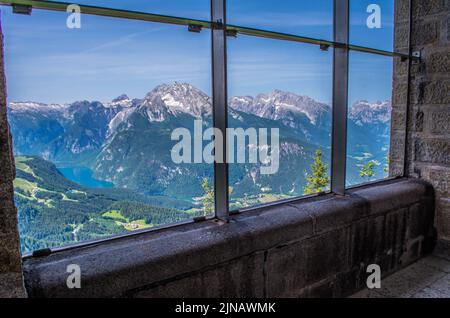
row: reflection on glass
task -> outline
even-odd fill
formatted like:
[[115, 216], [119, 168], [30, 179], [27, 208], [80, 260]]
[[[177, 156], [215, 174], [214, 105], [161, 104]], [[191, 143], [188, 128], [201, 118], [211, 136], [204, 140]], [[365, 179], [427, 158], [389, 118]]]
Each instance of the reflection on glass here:
[[351, 52], [349, 63], [349, 105], [348, 112], [347, 173], [346, 184], [349, 186], [382, 179], [387, 177], [389, 172], [389, 153], [390, 143], [392, 76], [393, 60], [389, 57]]
[[350, 0], [350, 43], [356, 45], [364, 46], [384, 50], [391, 51], [393, 50], [394, 18], [394, 0]]
[[307, 1], [289, 0], [280, 1], [272, 0], [248, 0], [244, 1], [236, 0], [227, 0], [227, 18], [229, 24], [242, 26], [298, 35], [302, 36], [332, 40], [333, 26], [333, 0], [323, 0]]
[[[329, 186], [329, 177], [331, 134], [331, 119], [332, 51], [321, 51], [317, 46], [249, 37], [240, 36], [228, 43], [229, 73], [228, 77], [229, 97], [229, 127], [246, 129], [257, 128], [256, 137], [249, 132], [246, 137], [244, 146], [232, 148], [235, 161], [229, 165], [230, 201], [231, 210], [327, 190]], [[256, 149], [264, 149], [264, 144], [260, 142], [259, 129], [267, 129], [269, 136], [272, 128], [279, 130], [279, 169], [268, 174], [263, 173], [260, 166], [266, 166], [267, 162], [260, 160], [255, 163], [250, 162], [249, 155]], [[244, 151], [248, 161], [244, 163], [237, 163], [237, 158]], [[268, 141], [267, 146], [274, 146]]]
[[3, 25], [6, 42], [6, 68], [8, 79], [9, 113], [17, 165], [17, 177], [14, 184], [23, 252], [69, 244], [158, 226], [191, 219], [198, 216], [214, 214], [213, 165], [204, 163], [196, 164], [177, 164], [172, 160], [171, 151], [176, 141], [171, 140], [171, 133], [178, 128], [183, 128], [192, 133], [196, 120], [203, 120], [204, 129], [211, 125], [210, 77], [210, 32], [206, 30], [199, 34], [189, 33], [182, 27], [83, 15], [83, 27], [77, 30], [65, 28], [64, 13], [37, 11], [31, 16], [14, 15], [3, 12]]

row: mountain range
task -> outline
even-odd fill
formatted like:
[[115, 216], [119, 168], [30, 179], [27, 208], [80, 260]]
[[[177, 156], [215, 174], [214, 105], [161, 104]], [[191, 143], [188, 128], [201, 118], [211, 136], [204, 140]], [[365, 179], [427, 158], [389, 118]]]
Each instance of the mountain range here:
[[[213, 177], [213, 166], [206, 164], [173, 164], [169, 152], [175, 143], [170, 137], [172, 130], [181, 126], [193, 130], [194, 119], [203, 119], [205, 126], [212, 126], [211, 97], [189, 83], [173, 83], [157, 86], [141, 99], [133, 99], [123, 94], [109, 102], [81, 101], [63, 105], [32, 102], [10, 102], [8, 111], [16, 155], [28, 155], [37, 156], [55, 163], [57, 167], [88, 167], [96, 179], [110, 182], [117, 188], [127, 188], [145, 195], [166, 197], [189, 201], [202, 194], [201, 180]], [[278, 90], [269, 93], [252, 96], [236, 96], [229, 99], [229, 127], [280, 128], [280, 171], [275, 175], [260, 175], [256, 164], [230, 164], [230, 184], [233, 188], [232, 197], [237, 201], [243, 197], [257, 195], [264, 191], [277, 195], [302, 195], [305, 182], [305, 177], [317, 149], [323, 150], [325, 161], [330, 162], [331, 132], [331, 106], [308, 97]], [[383, 170], [389, 145], [390, 119], [391, 106], [389, 101], [372, 103], [362, 100], [355, 103], [349, 108], [348, 133], [348, 183], [361, 182], [358, 166], [369, 160], [377, 160], [376, 176], [384, 176]]]

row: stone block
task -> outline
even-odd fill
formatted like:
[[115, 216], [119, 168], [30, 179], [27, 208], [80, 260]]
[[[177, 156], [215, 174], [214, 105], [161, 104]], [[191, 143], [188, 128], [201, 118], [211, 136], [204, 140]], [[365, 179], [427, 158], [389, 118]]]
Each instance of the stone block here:
[[440, 197], [450, 197], [450, 168], [436, 167], [430, 167], [425, 170], [424, 178], [429, 181], [433, 185], [436, 192]]
[[413, 10], [413, 14], [414, 18], [418, 19], [419, 18], [423, 18], [430, 15], [439, 14], [447, 11], [448, 12], [450, 11], [448, 5], [448, 0], [428, 0], [424, 1], [415, 1], [414, 3]]
[[448, 199], [438, 199], [437, 202], [436, 216], [437, 220], [437, 227], [439, 238], [447, 240], [450, 240], [450, 198], [446, 198]]
[[405, 105], [407, 101], [407, 95], [408, 89], [407, 85], [408, 84], [403, 81], [395, 81], [393, 91], [393, 108], [396, 108], [398, 104], [399, 105]]
[[253, 255], [247, 256], [221, 265], [211, 269], [186, 277], [159, 284], [154, 286], [150, 286], [139, 291], [133, 292], [129, 296], [136, 298], [241, 298], [260, 298], [264, 297], [264, 274], [263, 270], [264, 260], [264, 253], [256, 253]]
[[343, 272], [349, 269], [349, 228], [346, 228], [322, 234], [317, 237], [310, 239], [305, 242], [305, 246], [307, 255], [307, 264], [306, 281], [308, 284], [312, 284], [331, 276], [336, 273]]
[[421, 82], [417, 91], [416, 89], [416, 94], [418, 94], [417, 98], [417, 102], [423, 104], [450, 104], [450, 80], [439, 80], [435, 81]]
[[428, 72], [433, 73], [449, 73], [450, 71], [450, 52], [446, 51], [442, 51], [444, 52], [437, 52], [433, 53], [427, 58], [426, 58], [424, 62], [426, 63]]
[[20, 250], [16, 233], [12, 234], [0, 235], [0, 273], [15, 272], [21, 272], [21, 259]]
[[394, 47], [396, 51], [404, 50], [408, 48], [408, 39], [409, 35], [408, 30], [408, 24], [406, 23], [402, 23], [400, 24], [396, 24], [395, 28], [394, 37]]
[[403, 160], [404, 156], [405, 148], [405, 136], [404, 132], [399, 131], [401, 132], [392, 131], [391, 135], [390, 146], [390, 160], [396, 162], [394, 161], [399, 161]]
[[333, 276], [329, 278], [314, 284], [308, 286], [306, 294], [303, 298], [333, 298], [334, 296], [334, 291], [336, 287], [337, 282], [336, 277]]
[[365, 267], [371, 264], [379, 264], [380, 260], [386, 262], [385, 257], [390, 259], [399, 256], [394, 253], [397, 249], [402, 248], [405, 243], [405, 238], [407, 219], [407, 209], [402, 209], [385, 216], [384, 215], [377, 217], [363, 220], [352, 226], [351, 239], [351, 263], [354, 267], [362, 263]]
[[403, 174], [403, 170], [404, 162], [402, 161], [392, 161], [391, 159], [389, 166], [389, 176], [392, 177], [402, 176]]
[[395, 19], [396, 23], [404, 22], [407, 23], [409, 18], [409, 1], [407, 0], [396, 0], [395, 3]]
[[418, 22], [413, 24], [412, 41], [412, 46], [422, 46], [435, 43], [439, 38], [439, 32], [438, 21], [433, 20], [426, 22]]
[[[8, 200], [2, 201], [0, 200], [4, 204], [0, 208], [0, 235], [4, 235], [9, 234], [17, 236], [17, 221], [16, 208], [12, 200], [9, 197]], [[2, 188], [0, 185], [0, 192]]]
[[446, 21], [447, 27], [447, 40], [450, 41], [450, 19], [449, 17]]
[[266, 267], [267, 291], [267, 297], [299, 297], [304, 294], [304, 289], [307, 285], [306, 281], [307, 263], [307, 252], [303, 243], [298, 243], [287, 246], [281, 246], [268, 251]]
[[450, 135], [450, 108], [446, 107], [447, 108], [442, 108], [438, 110], [433, 110], [433, 109], [429, 111], [429, 115], [427, 121], [428, 128], [431, 133], [436, 134], [446, 134]]
[[397, 130], [404, 131], [405, 127], [405, 122], [406, 124], [405, 117], [405, 111], [403, 110], [393, 109], [391, 115], [391, 130]]
[[23, 284], [23, 277], [21, 273], [8, 272], [10, 273], [0, 273], [0, 298], [27, 298]]
[[316, 202], [306, 203], [305, 202], [291, 203], [290, 205], [300, 210], [305, 212], [313, 219], [314, 229], [314, 234], [318, 234], [331, 231], [348, 225], [356, 220], [366, 216], [369, 212], [367, 209], [367, 202], [357, 196], [348, 195], [347, 197], [335, 196], [320, 201], [320, 206]]
[[409, 207], [408, 216], [408, 227], [407, 231], [408, 239], [415, 239], [426, 236], [430, 235], [429, 231], [432, 229], [434, 221], [434, 201], [430, 200], [427, 200], [422, 202], [417, 203]]
[[394, 58], [393, 75], [396, 80], [398, 80], [405, 81], [406, 83], [408, 72], [407, 74], [408, 68], [408, 63], [406, 60], [404, 61], [400, 58]]
[[450, 164], [450, 139], [442, 138], [428, 138], [426, 139], [416, 138], [414, 142], [414, 157], [416, 161], [432, 163], [445, 164]]
[[336, 274], [335, 281], [333, 288], [334, 290], [334, 297], [347, 297], [353, 294], [355, 290], [359, 290], [366, 287], [366, 282], [368, 274], [367, 274], [365, 269], [360, 266], [355, 266], [348, 271]]
[[344, 271], [348, 268], [348, 231], [345, 229], [322, 234], [314, 238], [297, 243], [273, 249], [268, 252], [266, 269], [267, 281], [267, 297], [298, 297], [305, 294], [304, 288], [319, 282], [332, 276], [339, 272]]

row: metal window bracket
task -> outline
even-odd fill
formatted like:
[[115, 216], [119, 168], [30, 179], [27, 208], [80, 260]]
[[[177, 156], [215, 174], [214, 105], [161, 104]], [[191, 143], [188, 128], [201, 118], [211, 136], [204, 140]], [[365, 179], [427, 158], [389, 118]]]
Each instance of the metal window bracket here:
[[224, 28], [224, 24], [222, 20], [221, 19], [217, 19], [219, 20], [216, 20], [216, 22], [212, 22], [211, 25], [211, 29], [216, 30], [223, 30]]
[[418, 51], [414, 51], [413, 50], [412, 55], [414, 58], [412, 61], [413, 64], [419, 64], [421, 61], [421, 52], [419, 49]]
[[31, 15], [32, 11], [32, 6], [28, 5], [24, 5], [14, 4], [12, 6], [12, 11], [14, 14]]
[[201, 32], [203, 27], [201, 25], [189, 24], [188, 27], [188, 31], [191, 32], [195, 33], [199, 33]]
[[226, 35], [230, 37], [237, 38], [238, 32], [237, 30], [226, 30]]
[[324, 51], [328, 51], [328, 50], [330, 46], [331, 45], [325, 44], [320, 44], [320, 50]]
[[198, 217], [194, 217], [193, 220], [195, 223], [206, 221], [206, 217], [204, 216], [200, 216]]
[[32, 257], [44, 257], [52, 254], [52, 250], [49, 248], [44, 248], [46, 249], [42, 249], [34, 251], [33, 250]]

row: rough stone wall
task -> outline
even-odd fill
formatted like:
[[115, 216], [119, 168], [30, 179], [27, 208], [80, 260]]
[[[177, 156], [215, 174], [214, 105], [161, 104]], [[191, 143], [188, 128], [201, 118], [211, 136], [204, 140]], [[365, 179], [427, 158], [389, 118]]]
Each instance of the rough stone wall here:
[[23, 283], [22, 266], [18, 229], [17, 212], [13, 199], [13, 182], [15, 175], [15, 171], [14, 162], [12, 154], [12, 146], [11, 137], [7, 120], [6, 103], [6, 85], [4, 69], [3, 40], [2, 30], [0, 24], [0, 164], [0, 257], [0, 298], [11, 297], [25, 297], [25, 291]]
[[[411, 43], [413, 51], [421, 51], [422, 63], [414, 63], [411, 69], [407, 148], [406, 172], [409, 176], [421, 178], [431, 182], [435, 188], [437, 197], [436, 202], [436, 223], [439, 239], [450, 240], [450, 0], [413, 0], [412, 11], [412, 30]], [[407, 62], [395, 60], [394, 71], [393, 113], [391, 144], [391, 175], [398, 175], [403, 168], [405, 137], [407, 90]], [[395, 49], [402, 52], [408, 52], [409, 0], [396, 0]]]

